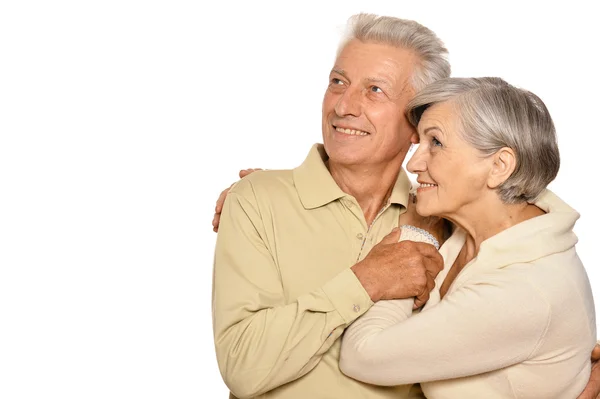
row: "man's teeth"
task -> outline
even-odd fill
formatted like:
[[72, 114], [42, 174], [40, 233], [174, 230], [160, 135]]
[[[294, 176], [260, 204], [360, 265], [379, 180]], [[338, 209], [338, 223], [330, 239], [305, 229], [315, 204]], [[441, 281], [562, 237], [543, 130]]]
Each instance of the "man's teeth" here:
[[420, 184], [420, 188], [434, 187], [437, 186], [436, 184], [422, 183]]
[[369, 134], [368, 133], [362, 131], [350, 129], [345, 129], [340, 127], [336, 127], [336, 131], [346, 134], [353, 135], [365, 136]]

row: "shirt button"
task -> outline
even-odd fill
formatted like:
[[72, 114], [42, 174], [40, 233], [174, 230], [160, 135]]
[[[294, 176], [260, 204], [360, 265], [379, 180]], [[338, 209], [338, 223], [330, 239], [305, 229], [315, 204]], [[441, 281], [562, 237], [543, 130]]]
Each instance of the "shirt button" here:
[[362, 233], [358, 233], [356, 236], [357, 239], [362, 240], [364, 237]]
[[354, 304], [353, 307], [354, 312], [358, 313], [359, 311], [360, 313], [360, 306], [358, 304]]

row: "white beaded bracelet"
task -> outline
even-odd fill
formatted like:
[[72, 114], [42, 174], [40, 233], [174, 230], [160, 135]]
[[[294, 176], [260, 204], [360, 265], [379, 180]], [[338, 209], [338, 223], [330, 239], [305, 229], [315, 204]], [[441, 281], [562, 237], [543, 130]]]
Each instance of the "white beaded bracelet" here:
[[401, 233], [399, 241], [408, 240], [412, 241], [429, 243], [439, 250], [440, 245], [437, 239], [427, 231], [423, 229], [410, 225], [401, 225]]

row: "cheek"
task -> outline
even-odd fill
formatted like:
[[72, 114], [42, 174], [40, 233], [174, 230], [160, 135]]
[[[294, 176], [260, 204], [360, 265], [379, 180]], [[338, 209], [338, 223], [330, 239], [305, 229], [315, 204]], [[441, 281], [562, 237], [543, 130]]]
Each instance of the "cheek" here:
[[364, 115], [373, 125], [379, 129], [385, 128], [386, 129], [392, 129], [397, 128], [400, 120], [400, 114], [396, 112], [394, 107], [392, 107], [388, 104], [384, 105], [370, 102], [371, 103], [364, 107]]
[[435, 164], [435, 169], [438, 173], [435, 176], [432, 172], [432, 177], [437, 178], [442, 186], [442, 190], [446, 195], [450, 194], [450, 198], [462, 198], [466, 196], [472, 196], [477, 197], [486, 184], [487, 178], [487, 169], [475, 159], [465, 157], [461, 160], [443, 161]]
[[410, 139], [415, 131], [411, 125], [406, 120], [404, 116], [396, 113], [392, 115], [384, 115], [378, 120], [380, 124], [374, 124], [377, 128], [378, 132], [385, 132], [385, 141], [395, 147], [407, 147], [410, 143]]
[[[444, 182], [447, 178], [446, 174], [451, 174], [452, 167], [450, 162], [441, 154], [436, 151], [437, 150], [429, 148], [422, 148], [426, 155], [422, 158], [426, 160], [427, 166], [427, 170], [431, 177], [435, 182], [439, 184]], [[426, 144], [420, 144], [420, 146], [424, 146]]]
[[322, 108], [324, 116], [327, 112], [332, 111], [335, 106], [337, 99], [336, 93], [332, 93], [328, 88], [325, 93], [323, 99]]

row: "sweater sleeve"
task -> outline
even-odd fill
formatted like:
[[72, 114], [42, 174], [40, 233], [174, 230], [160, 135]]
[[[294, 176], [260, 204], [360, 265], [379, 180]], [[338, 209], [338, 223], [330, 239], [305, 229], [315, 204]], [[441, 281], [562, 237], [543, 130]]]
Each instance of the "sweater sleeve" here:
[[350, 269], [345, 270], [325, 283], [321, 288], [298, 297], [291, 303], [286, 302], [278, 266], [263, 238], [265, 229], [257, 206], [250, 195], [241, 195], [235, 191], [229, 193], [222, 213], [215, 254], [213, 290], [213, 321], [217, 359], [221, 373], [227, 386], [239, 398], [254, 397], [303, 376], [316, 366], [322, 357], [341, 334], [346, 326], [362, 314], [373, 304], [363, 287]]
[[409, 318], [397, 314], [391, 305], [380, 301], [346, 331], [342, 344], [340, 367], [343, 373], [358, 380], [379, 385], [396, 385], [456, 378], [492, 371], [521, 362], [529, 358], [539, 345], [544, 336], [550, 321], [550, 308], [542, 294], [531, 285], [516, 276], [510, 277], [505, 268], [504, 273], [490, 273], [464, 285], [445, 297], [440, 303]]

